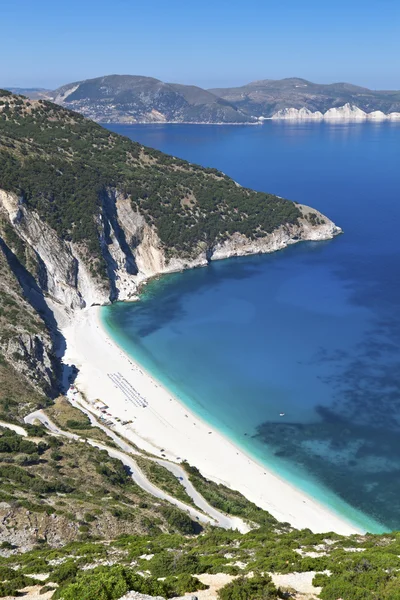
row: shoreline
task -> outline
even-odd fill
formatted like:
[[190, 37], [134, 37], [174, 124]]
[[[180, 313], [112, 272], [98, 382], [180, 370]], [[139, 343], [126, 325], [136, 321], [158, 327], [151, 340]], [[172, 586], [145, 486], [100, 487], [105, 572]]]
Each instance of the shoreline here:
[[[364, 530], [312, 498], [264, 466], [191, 411], [148, 373], [111, 338], [101, 320], [99, 307], [91, 307], [80, 312], [63, 330], [67, 345], [64, 362], [77, 365], [79, 372], [75, 383], [91, 405], [100, 400], [107, 405], [116, 432], [130, 440], [142, 449], [175, 462], [186, 460], [199, 469], [205, 477], [238, 490], [250, 500], [270, 513], [280, 521], [288, 522], [295, 528], [309, 528], [316, 532], [334, 531], [346, 535], [365, 532]], [[117, 373], [122, 376], [123, 386], [131, 385], [145, 402], [145, 406], [135, 405], [111, 379]], [[124, 425], [114, 421], [115, 417], [132, 423]]]
[[107, 121], [95, 121], [95, 122], [102, 126], [111, 125], [146, 125], [144, 126], [151, 125], [198, 125], [215, 126], [213, 125], [222, 126], [249, 126], [247, 125], [255, 126], [262, 125], [264, 121], [234, 122], [203, 122], [181, 121], [143, 121], [133, 122]]
[[287, 117], [283, 116], [257, 117], [258, 121], [242, 122], [202, 122], [180, 121], [144, 121], [132, 122], [110, 121], [99, 121], [93, 120], [101, 126], [110, 126], [114, 125], [129, 126], [169, 125], [221, 126], [262, 126], [266, 121], [283, 122], [288, 122], [292, 124], [298, 124], [314, 122], [319, 123], [335, 124], [362, 123], [384, 123], [382, 122], [396, 123], [400, 123], [400, 118], [391, 118], [389, 113], [384, 113], [385, 116], [381, 118], [371, 118], [367, 116], [366, 118], [348, 117], [334, 117], [320, 118], [311, 116], [307, 117]]

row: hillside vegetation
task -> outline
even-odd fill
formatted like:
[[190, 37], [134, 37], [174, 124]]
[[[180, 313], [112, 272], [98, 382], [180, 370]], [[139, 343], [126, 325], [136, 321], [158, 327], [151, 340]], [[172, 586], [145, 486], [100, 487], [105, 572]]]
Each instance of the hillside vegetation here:
[[7, 508], [1, 519], [0, 534], [0, 597], [17, 594], [27, 586], [35, 584], [37, 575], [45, 574], [40, 585], [43, 592], [54, 590], [53, 600], [118, 600], [129, 590], [168, 598], [205, 589], [211, 576], [222, 574], [230, 576], [230, 582], [218, 589], [219, 600], [260, 600], [297, 597], [291, 586], [273, 584], [274, 575], [309, 573], [317, 595], [324, 600], [398, 600], [400, 592], [400, 534], [340, 536], [334, 533], [314, 534], [309, 530], [296, 530], [286, 523], [280, 523], [233, 490], [209, 482], [193, 467], [185, 465], [193, 483], [210, 502], [232, 514], [238, 514], [259, 524], [246, 534], [209, 527], [203, 530], [182, 512], [163, 502], [155, 499], [136, 486], [118, 461], [82, 442], [64, 440], [49, 434], [40, 426], [28, 426], [28, 439], [0, 427], [0, 512]]
[[[21, 551], [45, 541], [52, 546], [59, 546], [71, 541], [82, 539], [108, 539], [124, 533], [159, 534], [165, 532], [195, 533], [200, 528], [183, 512], [161, 500], [157, 500], [136, 485], [120, 461], [109, 457], [107, 453], [82, 442], [65, 440], [49, 435], [41, 426], [28, 426], [29, 439], [0, 427], [0, 542], [5, 541]], [[96, 438], [94, 427], [89, 437]]]
[[203, 574], [213, 575], [223, 573], [232, 576], [232, 582], [218, 591], [220, 600], [266, 600], [274, 598], [300, 598], [293, 589], [282, 587], [278, 590], [271, 581], [270, 574], [310, 573], [315, 589], [314, 597], [330, 600], [396, 600], [400, 593], [400, 542], [397, 534], [343, 537], [332, 533], [314, 534], [307, 530], [300, 531], [268, 526], [263, 526], [244, 535], [231, 531], [214, 530], [195, 536], [152, 532], [145, 535], [122, 535], [106, 543], [94, 540], [73, 542], [61, 548], [51, 548], [43, 541], [33, 551], [20, 555], [9, 552], [7, 557], [0, 558], [0, 570], [9, 574], [9, 586], [13, 585], [13, 578], [18, 579], [14, 589], [21, 589], [22, 578], [44, 573], [49, 574], [42, 584], [47, 589], [59, 585], [54, 597], [66, 600], [117, 600], [130, 590], [168, 598], [188, 592], [194, 592], [207, 586], [201, 583]]
[[301, 214], [295, 204], [272, 195], [239, 187], [233, 180], [214, 169], [206, 169], [144, 147], [126, 138], [114, 134], [77, 114], [43, 100], [32, 101], [2, 92], [0, 99], [0, 187], [23, 196], [28, 206], [34, 209], [62, 238], [83, 244], [91, 255], [101, 264], [100, 235], [102, 196], [108, 188], [118, 189], [130, 197], [133, 205], [157, 231], [162, 243], [170, 255], [179, 254], [191, 255], [201, 245], [206, 249], [238, 232], [251, 238], [262, 237], [284, 224], [297, 222]]

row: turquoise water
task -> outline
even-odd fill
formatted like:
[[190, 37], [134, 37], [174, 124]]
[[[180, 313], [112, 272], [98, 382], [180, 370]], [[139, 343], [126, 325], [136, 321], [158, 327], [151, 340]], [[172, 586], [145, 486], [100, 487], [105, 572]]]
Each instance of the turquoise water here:
[[311, 204], [335, 220], [346, 232], [331, 242], [300, 244], [273, 255], [232, 259], [213, 263], [207, 268], [171, 275], [149, 284], [140, 303], [115, 305], [103, 309], [103, 320], [115, 339], [196, 413], [277, 472], [341, 514], [371, 531], [400, 528], [400, 356], [399, 337], [400, 263], [398, 233], [400, 218], [400, 126], [396, 124], [267, 124], [262, 127], [187, 126], [113, 126], [114, 130], [180, 157], [222, 169], [240, 183]]

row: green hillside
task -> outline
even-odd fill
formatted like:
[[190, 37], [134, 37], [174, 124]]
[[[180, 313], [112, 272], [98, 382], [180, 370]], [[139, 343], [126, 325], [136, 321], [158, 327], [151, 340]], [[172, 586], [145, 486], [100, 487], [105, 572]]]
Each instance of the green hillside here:
[[251, 238], [262, 237], [285, 223], [295, 223], [301, 214], [294, 203], [269, 194], [254, 191], [238, 186], [233, 180], [214, 169], [206, 169], [144, 147], [126, 138], [116, 135], [77, 114], [45, 101], [32, 101], [3, 92], [0, 98], [0, 188], [23, 195], [28, 205], [38, 211], [41, 217], [63, 238], [83, 243], [91, 255], [100, 258], [98, 219], [101, 213], [101, 197], [106, 189], [115, 188], [130, 196], [133, 205], [157, 231], [161, 241], [170, 254], [191, 255], [201, 245], [207, 249], [237, 231]]

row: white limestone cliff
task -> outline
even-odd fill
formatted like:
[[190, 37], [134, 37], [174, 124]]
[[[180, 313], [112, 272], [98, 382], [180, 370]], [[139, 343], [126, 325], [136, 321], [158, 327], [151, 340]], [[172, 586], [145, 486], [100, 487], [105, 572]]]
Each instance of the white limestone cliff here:
[[74, 84], [76, 85], [69, 86], [62, 88], [61, 93], [60, 93], [55, 97], [53, 101], [58, 104], [60, 104], [65, 101], [68, 97], [68, 96], [72, 94], [78, 89], [79, 85], [80, 84]]
[[200, 244], [191, 257], [168, 257], [157, 233], [133, 207], [128, 196], [111, 189], [104, 200], [99, 225], [103, 255], [107, 266], [108, 280], [100, 279], [90, 268], [90, 261], [83, 250], [76, 244], [63, 240], [32, 210], [17, 195], [0, 190], [0, 215], [7, 218], [17, 234], [34, 253], [41, 271], [40, 275], [32, 273], [45, 295], [48, 305], [58, 314], [63, 311], [71, 318], [76, 310], [95, 304], [105, 304], [115, 300], [136, 300], [140, 284], [156, 275], [207, 265], [210, 260], [217, 260], [234, 256], [274, 252], [294, 243], [304, 240], [329, 240], [342, 231], [334, 223], [313, 209], [298, 204], [303, 215], [295, 225], [283, 225], [271, 234], [252, 240], [240, 234], [234, 234], [224, 241], [211, 248]]
[[343, 107], [331, 108], [327, 110], [324, 114], [324, 120], [349, 120], [353, 121], [364, 120], [367, 118], [367, 114], [356, 106], [346, 103]]
[[383, 121], [387, 120], [392, 121], [400, 120], [400, 113], [394, 112], [386, 114], [381, 111], [373, 111], [369, 113], [362, 110], [354, 104], [347, 103], [343, 106], [328, 109], [325, 113], [318, 111], [312, 111], [304, 107], [299, 109], [291, 107], [282, 109], [273, 114], [271, 119], [276, 120], [291, 120], [295, 121], [312, 120], [343, 121], [361, 122], [362, 121]]
[[301, 120], [322, 120], [325, 116], [319, 111], [312, 111], [304, 107], [299, 109], [293, 108], [286, 108], [281, 110], [274, 114], [271, 118], [274, 119]]

